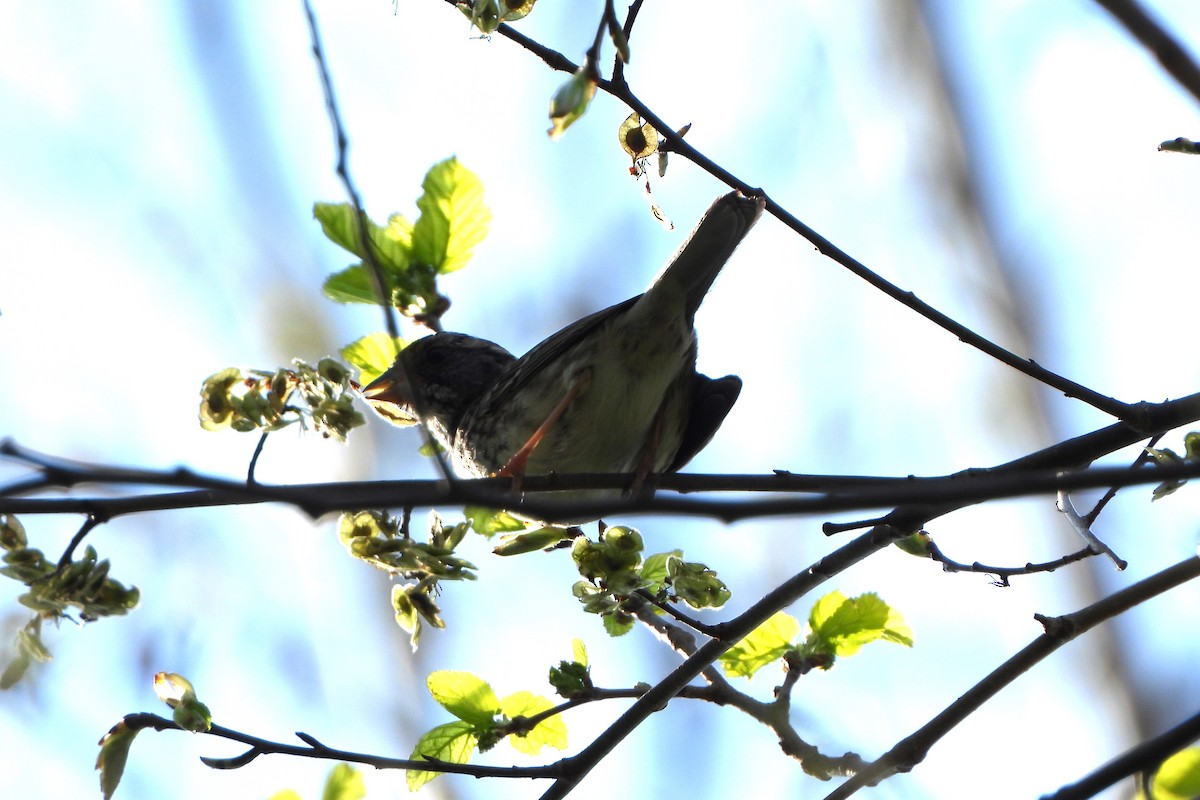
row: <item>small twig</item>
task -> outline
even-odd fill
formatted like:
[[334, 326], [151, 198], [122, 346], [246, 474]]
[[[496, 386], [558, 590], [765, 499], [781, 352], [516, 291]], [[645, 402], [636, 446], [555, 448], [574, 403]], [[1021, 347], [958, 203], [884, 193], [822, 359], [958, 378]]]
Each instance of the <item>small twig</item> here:
[[1107, 544], [1102, 541], [1093, 533], [1089, 524], [1085, 518], [1078, 514], [1070, 498], [1069, 492], [1065, 490], [1060, 490], [1057, 494], [1057, 507], [1064, 515], [1072, 527], [1084, 540], [1093, 553], [1107, 555], [1113, 562], [1119, 570], [1123, 570], [1128, 566], [1127, 562], [1119, 557]]
[[72, 538], [65, 549], [58, 562], [55, 570], [51, 577], [57, 577], [71, 562], [75, 551], [84, 538], [95, 528], [107, 521], [94, 514], [89, 514], [84, 521], [80, 528]]
[[[399, 338], [399, 328], [383, 271], [378, 262], [368, 229], [368, 219], [356, 187], [350, 175], [347, 156], [348, 139], [340, 117], [331, 80], [321, 45], [318, 26], [309, 0], [302, 0], [309, 27], [313, 54], [317, 64], [326, 102], [326, 108], [334, 131], [337, 154], [336, 171], [354, 208], [359, 240], [368, 274], [383, 311], [386, 330], [393, 341]], [[434, 441], [425, 411], [419, 401], [414, 407], [426, 448], [433, 453], [443, 480], [452, 484], [456, 479], [443, 451]], [[440, 330], [439, 316], [432, 315], [423, 322], [433, 330]], [[403, 362], [397, 362], [403, 369]]]
[[[1114, 499], [1119, 489], [1118, 487], [1110, 487], [1088, 514], [1084, 515], [1083, 519], [1089, 527], [1095, 523], [1103, 509]], [[1130, 468], [1135, 468], [1152, 462], [1153, 458], [1148, 450], [1154, 448], [1166, 434], [1160, 433], [1150, 438], [1133, 462]]]
[[337, 155], [336, 171], [354, 208], [360, 245], [363, 251], [364, 262], [383, 311], [386, 330], [393, 339], [399, 338], [399, 329], [383, 272], [375, 256], [373, 245], [368, 230], [368, 219], [361, 202], [361, 197], [349, 172], [348, 159], [348, 138], [342, 123], [330, 75], [321, 44], [318, 26], [309, 0], [302, 0], [309, 28], [313, 55], [316, 62], [324, 94], [327, 111], [333, 130]]
[[247, 475], [247, 484], [252, 485], [256, 485], [257, 481], [255, 477], [256, 466], [265, 446], [269, 433], [265, 430], [261, 435], [256, 445], [249, 464]]
[[652, 593], [644, 589], [640, 589], [635, 592], [640, 597], [680, 623], [696, 631], [709, 636], [713, 635], [713, 627], [681, 612], [671, 604], [660, 600]]
[[[453, 763], [431, 759], [396, 759], [327, 747], [311, 736], [301, 733], [296, 734], [306, 746], [277, 742], [250, 735], [218, 725], [214, 725], [203, 734], [240, 743], [250, 747], [249, 751], [233, 758], [201, 758], [206, 765], [219, 769], [231, 769], [243, 766], [259, 755], [277, 754], [358, 763], [381, 769], [409, 769], [470, 775], [476, 777], [517, 778], [555, 778], [561, 774], [560, 762], [539, 767], [501, 767]], [[153, 714], [140, 713], [127, 715], [124, 719], [126, 726], [135, 731], [147, 728], [158, 730], [181, 730], [174, 722]]]
[[[625, 22], [621, 28], [628, 43], [632, 35], [632, 30], [638, 14], [643, 4], [643, 0], [634, 0], [628, 8]], [[619, 56], [614, 59], [613, 80], [623, 80], [625, 63]]]
[[942, 565], [944, 572], [965, 572], [991, 575], [995, 576], [994, 584], [1005, 588], [1010, 585], [1010, 577], [1055, 571], [1060, 568], [1096, 555], [1090, 546], [1048, 562], [1028, 563], [1022, 567], [1002, 567], [974, 562], [970, 564], [955, 561], [949, 558], [931, 541], [928, 545], [930, 558]]

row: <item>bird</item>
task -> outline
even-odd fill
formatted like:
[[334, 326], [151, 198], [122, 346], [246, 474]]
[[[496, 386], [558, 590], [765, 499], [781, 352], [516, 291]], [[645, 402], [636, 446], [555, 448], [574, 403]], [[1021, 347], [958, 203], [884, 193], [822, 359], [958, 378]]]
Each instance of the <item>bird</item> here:
[[[495, 342], [461, 333], [439, 332], [417, 339], [401, 351], [390, 368], [362, 389], [363, 396], [378, 413], [399, 424], [424, 423], [434, 441], [446, 450], [455, 473], [461, 477], [510, 476], [517, 490], [526, 475], [581, 473], [624, 473], [633, 476], [628, 491], [638, 491], [649, 476], [679, 470], [709, 442], [737, 400], [743, 383], [735, 374], [713, 379], [696, 371], [695, 314], [719, 272], [762, 213], [766, 198], [734, 191], [717, 199], [644, 293], [579, 319], [540, 342], [519, 359]], [[619, 495], [621, 490], [574, 490], [554, 492], [555, 497], [595, 500]]]

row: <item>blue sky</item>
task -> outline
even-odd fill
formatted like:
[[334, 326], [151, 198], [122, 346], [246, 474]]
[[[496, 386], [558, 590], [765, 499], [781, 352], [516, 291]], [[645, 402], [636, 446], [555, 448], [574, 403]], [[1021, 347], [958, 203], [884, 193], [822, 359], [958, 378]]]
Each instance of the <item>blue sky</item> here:
[[[689, 140], [878, 272], [968, 325], [1074, 379], [1125, 400], [1156, 400], [1195, 392], [1196, 225], [1200, 160], [1155, 151], [1159, 140], [1199, 135], [1196, 108], [1093, 3], [1001, 0], [985, 4], [930, 3], [968, 122], [965, 153], [976, 166], [996, 242], [1014, 266], [1005, 288], [947, 192], [941, 148], [959, 146], [932, 114], [931, 93], [901, 68], [876, 4], [799, 2], [739, 15], [723, 3], [647, 4], [636, 27], [628, 76], [636, 92], [671, 124], [694, 123]], [[9, 388], [0, 395], [0, 433], [36, 450], [79, 459], [243, 475], [253, 439], [201, 431], [195, 417], [201, 379], [229, 365], [275, 367], [297, 356], [313, 361], [380, 325], [377, 313], [323, 301], [319, 281], [346, 262], [310, 218], [313, 201], [343, 199], [302, 11], [297, 3], [114, 4], [69, 7], [22, 1], [0, 9], [0, 348]], [[432, 669], [473, 669], [506, 691], [543, 690], [546, 667], [569, 655], [572, 636], [587, 640], [599, 684], [618, 686], [663, 675], [675, 661], [641, 630], [613, 642], [571, 606], [572, 566], [563, 554], [499, 560], [472, 542], [482, 579], [442, 595], [451, 630], [428, 635], [416, 656], [390, 618], [387, 580], [343, 554], [330, 519], [313, 524], [290, 509], [216, 509], [120, 519], [91, 535], [119, 578], [142, 588], [143, 604], [131, 617], [47, 634], [57, 659], [26, 685], [0, 696], [0, 753], [27, 768], [4, 778], [8, 796], [91, 797], [96, 739], [125, 712], [157, 709], [150, 678], [158, 669], [187, 673], [223, 725], [281, 740], [301, 729], [336, 747], [405, 755], [422, 728], [444, 721], [422, 688]], [[444, 281], [455, 304], [445, 323], [521, 352], [573, 319], [640, 291], [723, 186], [678, 158], [653, 191], [679, 230], [669, 235], [649, 216], [614, 134], [627, 111], [603, 95], [560, 143], [545, 137], [547, 101], [563, 78], [506, 40], [478, 40], [453, 8], [428, 0], [315, 6], [350, 139], [350, 165], [370, 214], [411, 213], [426, 168], [453, 153], [482, 177], [495, 222], [474, 264]], [[761, 221], [698, 313], [701, 370], [742, 375], [747, 389], [714, 443], [690, 471], [937, 474], [996, 463], [1107, 423], [1101, 414], [1037, 388], [869, 289], [769, 219]], [[882, 644], [797, 688], [796, 724], [823, 749], [876, 755], [921, 724], [1040, 632], [1032, 613], [1059, 614], [1195, 553], [1198, 501], [1186, 490], [1159, 504], [1137, 489], [1120, 495], [1098, 532], [1132, 564], [1119, 575], [1102, 563], [1019, 580], [1008, 590], [889, 551], [828, 584], [849, 594], [875, 590], [907, 616], [918, 638], [913, 651]], [[1194, 638], [1177, 634], [1200, 610], [1195, 588], [1185, 587], [1055, 656], [948, 737], [915, 772], [879, 788], [872, 797], [955, 796], [981, 775], [1003, 775], [1003, 796], [1029, 797], [1075, 779], [1128, 744], [1124, 695], [1111, 687], [1101, 646], [1112, 641], [1144, 682], [1158, 721], [1193, 713], [1200, 695]], [[634, 780], [640, 794], [720, 796], [752, 773], [766, 796], [821, 797], [827, 790], [781, 757], [769, 734], [727, 710], [678, 703], [633, 737], [579, 789], [589, 799]], [[655, 550], [679, 548], [717, 567], [733, 589], [732, 613], [833, 547], [814, 518], [723, 524], [634, 519]], [[313, 798], [328, 766], [274, 756], [233, 774], [207, 770], [195, 757], [235, 752], [204, 737], [162, 735], [139, 738], [119, 797], [263, 797], [289, 786]], [[344, 446], [286, 432], [270, 441], [258, 477], [278, 483], [432, 475], [413, 434], [373, 423]], [[1045, 497], [964, 511], [930, 528], [942, 548], [961, 560], [1017, 564], [1054, 557], [1078, 546]], [[542, 3], [521, 28], [579, 61], [599, 7]], [[1200, 43], [1200, 6], [1180, 0], [1150, 4], [1190, 44]], [[40, 547], [55, 554], [75, 531], [76, 519], [25, 520]], [[457, 780], [460, 796], [536, 797], [533, 785]], [[597, 707], [567, 719], [579, 747], [615, 714]], [[373, 798], [403, 795], [401, 776], [370, 773]], [[11, 587], [3, 588], [3, 636], [24, 623]], [[500, 747], [493, 763], [528, 763]], [[752, 684], [768, 697], [774, 674]]]

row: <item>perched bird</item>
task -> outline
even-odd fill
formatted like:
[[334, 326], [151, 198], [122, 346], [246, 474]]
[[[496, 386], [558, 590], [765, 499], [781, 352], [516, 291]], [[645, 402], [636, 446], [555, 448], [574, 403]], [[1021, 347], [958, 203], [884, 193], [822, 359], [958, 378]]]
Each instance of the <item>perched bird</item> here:
[[[510, 476], [518, 483], [526, 475], [557, 473], [630, 473], [634, 490], [651, 474], [679, 470], [708, 443], [736, 401], [742, 384], [736, 375], [712, 379], [697, 372], [694, 315], [718, 273], [762, 212], [765, 200], [734, 192], [718, 199], [645, 293], [580, 319], [547, 338], [519, 359], [493, 342], [457, 333], [439, 333], [417, 340], [402, 351], [391, 368], [363, 389], [363, 396], [383, 415], [397, 422], [425, 421], [434, 440], [447, 449], [455, 472], [463, 477]], [[615, 491], [588, 490], [554, 495], [578, 498], [611, 496]]]

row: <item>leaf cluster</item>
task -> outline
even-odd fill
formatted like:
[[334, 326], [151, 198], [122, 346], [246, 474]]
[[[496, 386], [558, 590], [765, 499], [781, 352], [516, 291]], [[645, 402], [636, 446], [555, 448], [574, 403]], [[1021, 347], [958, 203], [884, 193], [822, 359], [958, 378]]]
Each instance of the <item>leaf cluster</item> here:
[[584, 580], [577, 582], [571, 590], [586, 612], [601, 615], [606, 632], [614, 636], [625, 634], [635, 625], [634, 611], [645, 602], [638, 593], [644, 591], [662, 602], [684, 601], [693, 608], [720, 608], [732, 595], [714, 571], [702, 563], [685, 561], [680, 549], [643, 557], [644, 542], [638, 530], [625, 526], [614, 526], [603, 530], [596, 543], [581, 535], [576, 538], [572, 547], [572, 556]]
[[50, 661], [51, 654], [41, 639], [42, 622], [69, 618], [73, 608], [81, 621], [86, 622], [109, 616], [123, 615], [137, 605], [140, 595], [137, 587], [127, 587], [109, 575], [111, 565], [107, 559], [100, 560], [95, 549], [89, 545], [79, 560], [64, 559], [57, 563], [50, 560], [38, 549], [29, 547], [26, 533], [19, 519], [11, 515], [0, 515], [0, 546], [4, 551], [0, 575], [21, 582], [28, 590], [17, 598], [20, 603], [34, 612], [32, 618], [17, 634], [15, 656], [0, 675], [0, 688], [9, 688], [21, 678], [32, 663]]
[[722, 666], [731, 677], [751, 677], [763, 667], [783, 658], [790, 669], [802, 674], [814, 668], [829, 670], [838, 657], [853, 656], [864, 645], [874, 641], [887, 641], [911, 647], [913, 643], [912, 632], [902, 616], [874, 593], [866, 593], [850, 599], [838, 590], [824, 596], [813, 605], [809, 615], [807, 630], [802, 638], [800, 621], [781, 610], [727, 651], [721, 658]]
[[463, 268], [473, 255], [475, 247], [487, 236], [492, 214], [483, 201], [483, 182], [453, 156], [434, 165], [426, 174], [422, 184], [423, 193], [416, 203], [420, 213], [415, 223], [394, 212], [383, 226], [362, 215], [350, 203], [316, 203], [313, 212], [329, 240], [362, 260], [326, 278], [323, 289], [326, 296], [339, 303], [380, 304], [381, 299], [405, 315], [423, 322], [439, 319], [450, 304], [437, 290], [436, 277]]
[[295, 424], [343, 442], [349, 431], [365, 423], [365, 417], [354, 406], [353, 386], [348, 370], [334, 358], [322, 358], [315, 367], [296, 358], [291, 368], [281, 368], [272, 373], [263, 371], [244, 372], [237, 368], [228, 368], [205, 378], [201, 388], [200, 423], [208, 431], [230, 429], [240, 432], [262, 431], [267, 434]]
[[453, 553], [472, 526], [470, 520], [446, 527], [436, 513], [431, 514], [428, 539], [422, 542], [412, 538], [401, 520], [380, 511], [363, 511], [341, 516], [338, 525], [339, 538], [353, 556], [389, 573], [406, 579], [406, 583], [393, 586], [392, 603], [398, 624], [410, 634], [411, 645], [415, 648], [419, 642], [422, 620], [438, 628], [446, 627], [435, 599], [440, 580], [474, 580], [476, 566]]
[[[420, 737], [412, 753], [411, 759], [428, 759], [459, 764], [466, 764], [475, 750], [485, 752], [505, 737], [518, 752], [534, 755], [547, 746], [562, 750], [568, 745], [566, 727], [559, 715], [551, 713], [555, 706], [549, 699], [526, 691], [519, 691], [500, 699], [486, 681], [469, 672], [444, 670], [429, 674], [426, 685], [435, 700], [458, 719], [452, 722], [436, 726]], [[408, 788], [414, 791], [439, 776], [437, 771], [409, 770], [407, 774]]]

